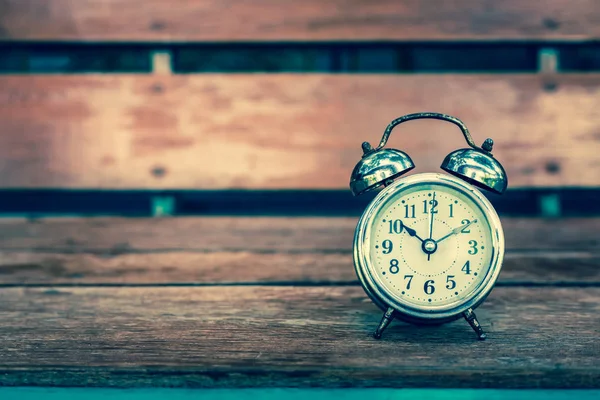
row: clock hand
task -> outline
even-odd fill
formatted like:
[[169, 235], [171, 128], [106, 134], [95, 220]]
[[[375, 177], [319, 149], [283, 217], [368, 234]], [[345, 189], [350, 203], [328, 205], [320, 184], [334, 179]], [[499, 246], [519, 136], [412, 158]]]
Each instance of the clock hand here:
[[434, 213], [435, 197], [436, 193], [434, 191], [433, 195], [433, 199], [430, 202], [431, 205], [429, 223], [429, 239], [432, 239], [433, 226], [434, 218]]
[[477, 222], [477, 219], [474, 220], [469, 222], [454, 229], [449, 233], [436, 241], [438, 244], [443, 240], [447, 238], [452, 235], [460, 233], [463, 230], [470, 225]]
[[415, 237], [422, 242], [423, 242], [423, 239], [419, 237], [414, 229], [410, 228], [407, 226], [403, 224], [403, 227], [404, 229], [410, 236]]
[[[433, 196], [433, 198], [430, 203], [431, 204], [430, 215], [429, 234], [429, 240], [432, 240], [433, 227], [434, 219], [435, 198], [436, 193], [434, 191]], [[427, 260], [430, 261], [431, 254], [429, 252], [427, 255]]]

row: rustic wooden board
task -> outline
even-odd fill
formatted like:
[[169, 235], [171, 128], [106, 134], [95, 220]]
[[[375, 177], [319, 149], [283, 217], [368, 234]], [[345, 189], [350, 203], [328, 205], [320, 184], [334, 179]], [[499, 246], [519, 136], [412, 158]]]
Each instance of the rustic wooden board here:
[[[496, 141], [495, 154], [507, 169], [510, 187], [555, 186], [595, 186], [600, 184], [600, 164], [597, 156], [600, 140], [596, 121], [600, 120], [600, 75], [545, 77], [530, 75], [404, 75], [281, 75], [116, 76], [0, 76], [0, 187], [127, 188], [186, 188], [205, 189], [228, 188], [347, 188], [351, 170], [361, 156], [360, 143], [366, 139], [377, 144], [386, 125], [401, 114], [422, 111], [436, 111], [455, 115], [465, 120], [479, 144], [489, 135]], [[397, 128], [390, 141], [390, 146], [404, 149], [414, 158], [418, 172], [437, 170], [446, 153], [466, 145], [455, 126], [438, 121], [414, 121]]]
[[[68, 253], [90, 253], [105, 256], [134, 253], [154, 253], [174, 251], [203, 252], [240, 252], [247, 251], [255, 253], [336, 253], [351, 254], [354, 231], [358, 218], [299, 218], [207, 217], [201, 218], [188, 217], [184, 218], [53, 218], [34, 220], [12, 219], [0, 219], [0, 249], [13, 252]], [[531, 218], [512, 218], [502, 217], [502, 222], [508, 251], [600, 252], [600, 222], [598, 218], [545, 219]]]
[[100, 386], [178, 386], [193, 387], [308, 386], [461, 387], [596, 388], [600, 386], [599, 348], [597, 342], [600, 319], [600, 289], [518, 288], [496, 288], [478, 313], [490, 339], [479, 343], [464, 320], [440, 327], [415, 327], [395, 322], [380, 342], [369, 337], [381, 314], [358, 287], [220, 287], [186, 288], [164, 288], [0, 289], [0, 311], [3, 321], [0, 331], [0, 385]]
[[[111, 256], [85, 253], [67, 254], [24, 252], [0, 252], [0, 286], [31, 285], [59, 286], [96, 285], [162, 285], [174, 283], [181, 285], [231, 284], [236, 285], [259, 284], [284, 285], [305, 285], [358, 284], [353, 265], [351, 254], [313, 252], [292, 254], [288, 253], [216, 252], [203, 253], [184, 251], [177, 251], [124, 254]], [[600, 254], [587, 252], [510, 252], [506, 254], [498, 284], [503, 285], [564, 285], [575, 286], [600, 285]]]
[[[182, 284], [243, 283], [298, 284], [356, 284], [351, 255], [353, 232], [356, 222], [354, 218], [208, 218], [138, 219], [98, 218], [94, 219], [53, 219], [30, 222], [19, 220], [0, 220], [0, 285], [30, 284], [59, 285], [122, 284], [128, 285], [177, 283]], [[565, 219], [549, 220], [504, 218], [503, 222], [507, 239], [507, 251], [500, 284], [574, 284], [587, 285], [600, 283], [600, 221], [596, 219]]]
[[331, 0], [326, 2], [315, 0], [296, 2], [265, 0], [252, 1], [184, 0], [165, 2], [161, 0], [77, 0], [1, 0], [0, 5], [0, 39], [61, 40], [169, 41], [294, 40], [404, 40], [509, 39], [513, 40], [548, 39], [582, 40], [600, 37], [600, 29], [597, 22], [600, 18], [600, 10], [594, 0], [583, 0], [568, 3], [561, 0], [548, 0], [536, 2], [513, 0], [498, 2], [484, 2], [473, 0], [442, 2], [433, 6], [425, 0], [386, 0], [374, 2], [369, 1]]

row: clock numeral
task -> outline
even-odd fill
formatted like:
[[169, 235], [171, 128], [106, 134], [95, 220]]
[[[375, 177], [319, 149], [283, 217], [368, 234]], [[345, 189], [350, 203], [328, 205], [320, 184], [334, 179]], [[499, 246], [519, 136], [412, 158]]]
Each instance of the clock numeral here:
[[383, 249], [383, 254], [390, 254], [393, 249], [393, 245], [392, 241], [388, 239], [383, 241], [382, 246], [384, 250]]
[[[415, 218], [415, 205], [406, 205], [404, 206], [405, 210], [405, 218]], [[409, 212], [410, 209], [410, 214]]]
[[449, 217], [451, 218], [455, 217], [453, 215], [453, 204], [449, 204]]
[[447, 276], [447, 281], [446, 288], [450, 290], [454, 289], [456, 286], [456, 282], [453, 280], [454, 276], [450, 275]]
[[434, 280], [427, 280], [424, 285], [424, 292], [429, 295], [433, 294], [435, 291], [435, 287], [432, 285], [435, 283]]
[[427, 214], [428, 212], [428, 204], [430, 204], [432, 206], [431, 211], [432, 214], [438, 213], [439, 212], [435, 209], [438, 205], [438, 201], [436, 200], [432, 200], [426, 201], [428, 200], [423, 200], [423, 205], [424, 209], [423, 213]]
[[469, 275], [471, 274], [470, 261], [466, 261], [466, 262], [462, 268], [461, 271], [465, 272], [465, 274]]
[[468, 250], [468, 254], [473, 255], [477, 254], [478, 253], [477, 242], [478, 241], [472, 240], [469, 241], [470, 249]]
[[405, 281], [407, 278], [408, 280], [406, 288], [408, 290], [410, 290], [411, 286], [412, 278], [413, 280], [414, 275], [405, 275], [404, 277]]
[[[468, 219], [464, 219], [461, 221], [461, 225], [464, 225], [470, 223], [470, 220]], [[467, 229], [470, 227], [466, 227], [461, 230], [461, 233], [470, 233], [470, 229]]]
[[389, 272], [392, 274], [397, 274], [399, 271], [398, 260], [396, 259], [392, 259], [390, 262]]
[[392, 221], [393, 220], [388, 221], [389, 225], [389, 233], [391, 234], [396, 233], [394, 234], [399, 234], [402, 232], [403, 226], [402, 221], [399, 219], [397, 219]]

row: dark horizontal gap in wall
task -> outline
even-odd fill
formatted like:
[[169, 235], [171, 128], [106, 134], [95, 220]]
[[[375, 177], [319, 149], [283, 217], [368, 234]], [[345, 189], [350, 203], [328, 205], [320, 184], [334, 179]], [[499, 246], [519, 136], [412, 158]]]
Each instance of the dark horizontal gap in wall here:
[[585, 72], [600, 71], [600, 41], [574, 43], [522, 42], [394, 42], [372, 43], [368, 42], [268, 43], [181, 43], [163, 44], [141, 43], [64, 43], [0, 42], [0, 73], [147, 73], [152, 71], [151, 55], [155, 51], [170, 51], [172, 55], [172, 68], [175, 73], [349, 73], [533, 73], [538, 71], [538, 54], [541, 49], [550, 48], [558, 50], [559, 70], [565, 72]]
[[91, 45], [59, 43], [0, 43], [0, 74], [23, 73], [147, 73], [152, 72], [151, 57], [150, 59], [151, 47], [140, 45]]
[[[162, 191], [142, 190], [114, 190], [4, 189], [0, 192], [0, 216], [25, 216], [33, 218], [48, 216], [96, 216], [100, 215], [133, 216], [173, 215], [177, 216], [196, 215], [214, 216], [218, 215], [253, 216], [359, 216], [375, 195], [352, 196], [348, 190], [217, 190], [209, 191], [187, 190], [166, 190]], [[545, 216], [557, 216], [568, 217], [600, 215], [600, 188], [565, 188], [561, 189], [510, 189], [502, 196], [489, 193], [488, 197], [501, 215], [534, 217]]]

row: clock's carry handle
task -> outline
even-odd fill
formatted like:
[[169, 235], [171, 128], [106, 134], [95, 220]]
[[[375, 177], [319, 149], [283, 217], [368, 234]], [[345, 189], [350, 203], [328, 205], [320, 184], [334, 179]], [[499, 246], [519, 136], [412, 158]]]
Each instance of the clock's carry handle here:
[[424, 112], [422, 113], [417, 113], [405, 115], [394, 120], [389, 124], [385, 130], [381, 140], [379, 144], [375, 150], [379, 150], [385, 146], [393, 129], [400, 124], [411, 120], [422, 119], [434, 119], [446, 121], [458, 126], [463, 134], [465, 139], [469, 146], [475, 149], [488, 152], [492, 149], [486, 149], [484, 144], [483, 148], [477, 146], [474, 142], [465, 124], [458, 118], [445, 114], [430, 112]]

